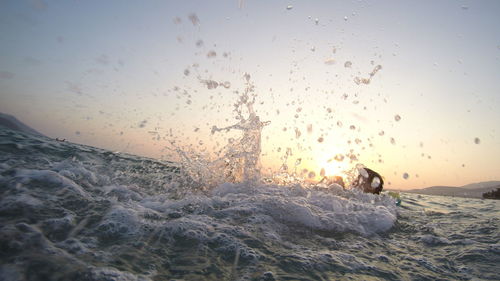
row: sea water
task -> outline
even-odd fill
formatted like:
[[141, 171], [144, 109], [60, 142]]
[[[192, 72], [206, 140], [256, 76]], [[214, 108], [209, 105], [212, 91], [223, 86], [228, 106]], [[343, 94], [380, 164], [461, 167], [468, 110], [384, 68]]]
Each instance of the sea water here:
[[[200, 172], [189, 180], [180, 180], [181, 175], [189, 177], [194, 170], [186, 171], [185, 160], [177, 163], [161, 161], [64, 142], [0, 128], [0, 280], [498, 280], [500, 276], [500, 205], [499, 201], [418, 195], [401, 193], [402, 205], [398, 208], [391, 196], [366, 194], [334, 185], [329, 187], [309, 185], [299, 182], [278, 183], [253, 177], [252, 172], [230, 168], [232, 182]], [[237, 165], [252, 165], [252, 147], [246, 150], [227, 150], [242, 157]], [[249, 118], [234, 127], [243, 128]]]

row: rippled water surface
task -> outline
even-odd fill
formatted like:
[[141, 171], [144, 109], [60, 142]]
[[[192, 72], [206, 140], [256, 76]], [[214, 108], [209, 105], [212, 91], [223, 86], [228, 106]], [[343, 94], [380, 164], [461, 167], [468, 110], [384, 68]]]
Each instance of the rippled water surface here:
[[0, 280], [316, 280], [498, 280], [500, 276], [500, 205], [500, 201], [402, 194], [403, 206], [397, 207], [391, 198], [385, 195], [379, 196], [334, 188], [304, 187], [300, 184], [280, 185], [250, 181], [238, 184], [224, 183], [212, 188], [201, 188], [188, 180], [179, 180], [180, 168], [174, 164], [68, 143], [64, 143], [2, 129], [0, 133]]

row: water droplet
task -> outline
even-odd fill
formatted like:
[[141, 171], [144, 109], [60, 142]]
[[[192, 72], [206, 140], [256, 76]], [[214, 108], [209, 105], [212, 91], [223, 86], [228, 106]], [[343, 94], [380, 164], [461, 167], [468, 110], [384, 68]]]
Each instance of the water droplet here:
[[189, 20], [193, 23], [192, 24], [196, 26], [197, 24], [198, 26], [200, 22], [199, 19], [195, 13], [193, 13], [188, 16]]
[[302, 158], [298, 158], [297, 160], [296, 158], [295, 166], [297, 166], [301, 164]]
[[211, 80], [202, 80], [200, 81], [201, 83], [206, 85], [208, 89], [216, 89], [219, 85], [219, 83], [215, 81]]
[[315, 18], [315, 24], [318, 25], [319, 23], [319, 19], [317, 18]]
[[480, 144], [480, 140], [477, 136], [474, 140], [475, 145], [476, 144]]
[[348, 17], [346, 16], [344, 16], [344, 21], [347, 21], [348, 19]]
[[344, 63], [344, 67], [349, 68], [352, 66], [352, 62], [351, 61], [347, 61]]
[[404, 174], [403, 172], [403, 177], [405, 180], [409, 178], [409, 174], [405, 172]]
[[400, 115], [396, 114], [394, 117], [395, 121], [397, 121], [397, 122], [401, 120], [401, 119]]
[[212, 58], [217, 56], [215, 55], [217, 55], [215, 51], [212, 50], [207, 53], [207, 58]]
[[321, 168], [320, 172], [320, 176], [323, 177], [325, 176], [326, 172], [324, 168]]
[[184, 75], [187, 76], [191, 73], [190, 72], [189, 69], [185, 69], [184, 71]]
[[312, 53], [313, 52], [315, 52], [315, 47], [313, 45], [311, 48]]
[[312, 179], [312, 177], [313, 179], [316, 175], [314, 171], [312, 171], [308, 173], [308, 178]]
[[285, 8], [288, 10], [294, 9], [293, 8], [293, 6], [291, 5], [289, 5]]
[[353, 125], [349, 125], [351, 126], [349, 127], [351, 130], [355, 130], [357, 128]]
[[396, 143], [395, 139], [391, 137], [391, 138], [390, 140], [391, 144], [395, 145]]
[[296, 138], [299, 138], [301, 135], [301, 131], [297, 128], [295, 128], [295, 134]]
[[147, 120], [144, 120], [140, 122], [138, 126], [140, 128], [144, 128], [146, 126]]
[[344, 155], [340, 154], [338, 154], [334, 156], [334, 160], [339, 161], [337, 162], [342, 162], [344, 159], [345, 158]]
[[196, 45], [196, 47], [202, 47], [204, 44], [203, 40], [199, 39], [201, 40], [197, 40]]
[[331, 58], [327, 58], [329, 59], [326, 59], [324, 63], [328, 65], [332, 65], [335, 64], [335, 59]]
[[320, 143], [322, 143], [324, 140], [324, 138], [322, 137], [320, 137], [316, 140]]
[[383, 130], [379, 132], [379, 136], [383, 136], [385, 133]]

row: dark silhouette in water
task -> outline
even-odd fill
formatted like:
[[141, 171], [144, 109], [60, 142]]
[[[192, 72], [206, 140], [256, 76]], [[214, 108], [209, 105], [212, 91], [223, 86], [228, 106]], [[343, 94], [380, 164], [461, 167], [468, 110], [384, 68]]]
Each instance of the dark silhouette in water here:
[[483, 193], [482, 197], [486, 199], [495, 199], [499, 200], [500, 198], [500, 187], [495, 190], [493, 190], [489, 192]]
[[369, 193], [378, 194], [382, 191], [384, 182], [380, 174], [368, 168], [361, 168], [357, 179], [353, 182], [352, 187], [360, 189], [364, 191], [362, 192]]

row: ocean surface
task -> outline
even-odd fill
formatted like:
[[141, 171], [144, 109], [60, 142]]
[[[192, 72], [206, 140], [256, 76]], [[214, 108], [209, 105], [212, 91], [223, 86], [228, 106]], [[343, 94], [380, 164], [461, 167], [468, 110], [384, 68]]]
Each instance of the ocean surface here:
[[187, 177], [180, 165], [26, 134], [0, 128], [0, 280], [500, 280], [500, 201], [418, 195], [402, 193], [402, 206], [396, 206], [393, 197], [364, 194], [354, 190], [343, 190], [337, 186], [312, 186], [299, 183], [277, 184], [270, 180], [245, 180], [240, 183], [221, 183], [214, 186], [203, 186], [202, 181]]

